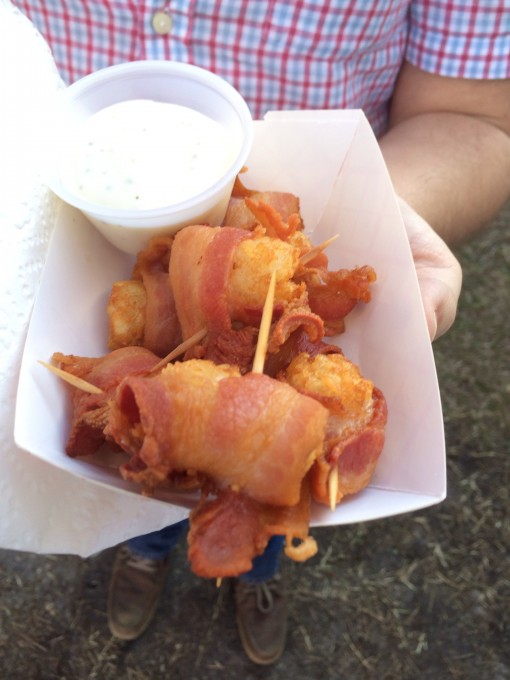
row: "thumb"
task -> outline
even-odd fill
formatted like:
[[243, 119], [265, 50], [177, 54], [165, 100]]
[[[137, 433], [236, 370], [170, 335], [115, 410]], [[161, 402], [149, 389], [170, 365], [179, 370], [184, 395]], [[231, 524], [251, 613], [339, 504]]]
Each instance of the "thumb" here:
[[462, 270], [457, 259], [443, 240], [421, 216], [402, 199], [399, 199], [399, 205], [409, 241], [415, 266], [428, 328], [431, 340], [436, 339], [445, 333], [451, 326], [455, 319], [462, 283]]

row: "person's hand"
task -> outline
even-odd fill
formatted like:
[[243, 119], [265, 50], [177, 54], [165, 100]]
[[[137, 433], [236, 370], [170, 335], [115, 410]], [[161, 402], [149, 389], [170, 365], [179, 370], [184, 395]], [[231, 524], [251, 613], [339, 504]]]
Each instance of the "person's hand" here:
[[403, 199], [399, 198], [399, 205], [409, 240], [418, 278], [427, 324], [431, 340], [437, 339], [449, 329], [455, 318], [462, 282], [462, 271], [458, 261], [444, 241], [436, 233], [428, 223], [412, 208]]

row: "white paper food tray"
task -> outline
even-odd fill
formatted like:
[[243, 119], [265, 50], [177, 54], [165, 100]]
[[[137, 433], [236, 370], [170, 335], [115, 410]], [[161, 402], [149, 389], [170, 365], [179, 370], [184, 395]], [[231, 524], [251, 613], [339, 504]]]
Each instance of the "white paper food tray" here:
[[[437, 377], [412, 258], [395, 197], [379, 148], [364, 114], [360, 111], [306, 112], [272, 112], [256, 123], [254, 145], [243, 182], [252, 189], [289, 191], [299, 196], [306, 229], [316, 244], [337, 233], [341, 235], [327, 250], [331, 269], [368, 264], [374, 267], [378, 276], [369, 305], [360, 304], [348, 318], [346, 332], [334, 338], [346, 355], [384, 392], [388, 405], [388, 423], [385, 447], [372, 482], [366, 490], [343, 501], [334, 512], [315, 504], [313, 508], [312, 526], [335, 525], [385, 517], [422, 508], [443, 500], [446, 494], [446, 469], [443, 424]], [[98, 356], [106, 353], [107, 328], [106, 305], [113, 281], [130, 277], [133, 259], [110, 246], [79, 212], [63, 204], [59, 213], [26, 342], [19, 383], [14, 435], [18, 446], [54, 466], [104, 488], [109, 494], [124, 494], [126, 506], [125, 524], [119, 519], [117, 530], [109, 524], [107, 539], [98, 540], [98, 546], [113, 545], [129, 531], [129, 508], [135, 494], [139, 503], [138, 488], [123, 481], [116, 471], [65, 456], [64, 449], [69, 427], [68, 391], [57, 378], [37, 363], [40, 359], [47, 361], [55, 351], [85, 356]], [[180, 493], [143, 501], [153, 505], [144, 531], [158, 529], [158, 510], [168, 504], [191, 507], [195, 497]], [[71, 531], [67, 541], [68, 552], [81, 552]]]

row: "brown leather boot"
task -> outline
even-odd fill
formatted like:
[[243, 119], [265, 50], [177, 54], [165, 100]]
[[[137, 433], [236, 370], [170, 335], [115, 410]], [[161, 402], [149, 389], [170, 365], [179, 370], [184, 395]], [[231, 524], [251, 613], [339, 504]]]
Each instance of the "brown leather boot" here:
[[146, 629], [154, 616], [166, 579], [169, 567], [169, 556], [162, 560], [153, 560], [137, 555], [130, 550], [128, 546], [124, 545], [118, 549], [113, 567], [109, 590], [107, 612], [110, 631], [116, 637], [123, 640], [133, 640], [140, 636]]
[[284, 651], [287, 634], [287, 602], [282, 574], [278, 574], [272, 579], [259, 584], [252, 584], [239, 580], [234, 581], [237, 624], [243, 647], [248, 657], [255, 663], [262, 665], [275, 663]]

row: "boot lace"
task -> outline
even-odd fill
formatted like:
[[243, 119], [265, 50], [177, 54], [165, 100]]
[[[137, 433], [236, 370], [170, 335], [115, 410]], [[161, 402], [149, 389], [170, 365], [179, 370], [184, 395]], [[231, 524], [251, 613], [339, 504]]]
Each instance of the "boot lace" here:
[[279, 595], [281, 592], [281, 585], [279, 577], [274, 578], [260, 583], [243, 583], [243, 587], [245, 590], [247, 596], [251, 594], [255, 595], [255, 601], [257, 609], [264, 614], [269, 613], [273, 608], [275, 600], [275, 595]]

